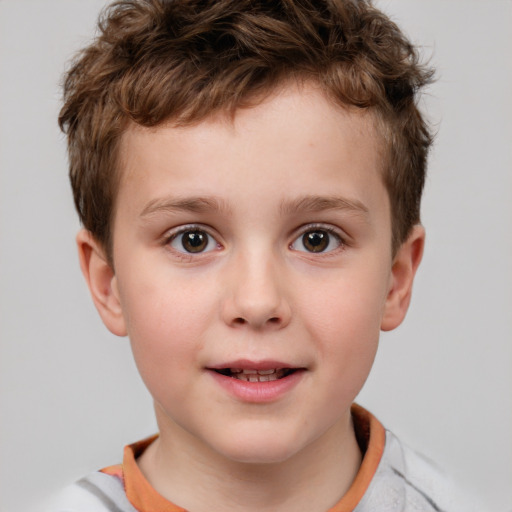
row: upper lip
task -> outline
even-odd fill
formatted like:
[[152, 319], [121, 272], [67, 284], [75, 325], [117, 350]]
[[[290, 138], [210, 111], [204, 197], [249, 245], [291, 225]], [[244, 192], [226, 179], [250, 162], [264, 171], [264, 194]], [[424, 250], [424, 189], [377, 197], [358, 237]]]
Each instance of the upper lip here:
[[240, 359], [236, 360], [230, 361], [224, 363], [216, 364], [206, 367], [211, 370], [234, 369], [261, 370], [284, 369], [288, 369], [299, 368], [299, 366], [295, 366], [291, 364], [280, 361], [272, 360], [268, 360], [254, 361], [246, 359]]

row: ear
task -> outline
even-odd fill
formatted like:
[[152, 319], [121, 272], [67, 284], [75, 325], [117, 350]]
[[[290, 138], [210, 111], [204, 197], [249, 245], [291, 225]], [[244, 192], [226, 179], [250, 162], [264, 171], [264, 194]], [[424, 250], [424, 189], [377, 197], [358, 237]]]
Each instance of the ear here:
[[114, 334], [121, 336], [126, 336], [127, 332], [119, 296], [116, 277], [114, 271], [109, 263], [103, 248], [88, 230], [82, 229], [77, 235], [76, 239], [78, 250], [81, 269], [86, 281], [94, 303], [106, 327]]
[[425, 239], [425, 229], [420, 225], [415, 225], [408, 239], [400, 247], [393, 261], [391, 272], [389, 289], [385, 304], [381, 327], [382, 331], [389, 331], [399, 326], [405, 317], [410, 303], [413, 282], [416, 271], [422, 259]]

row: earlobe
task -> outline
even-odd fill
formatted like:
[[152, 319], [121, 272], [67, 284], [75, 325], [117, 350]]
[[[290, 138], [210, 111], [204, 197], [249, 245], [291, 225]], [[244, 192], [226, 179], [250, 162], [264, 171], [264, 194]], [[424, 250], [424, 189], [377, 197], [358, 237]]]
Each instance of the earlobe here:
[[77, 235], [76, 239], [81, 269], [91, 294], [94, 303], [106, 327], [114, 334], [121, 336], [126, 336], [127, 331], [119, 296], [115, 274], [105, 254], [104, 250], [89, 231], [82, 229]]
[[412, 293], [412, 287], [416, 271], [422, 259], [425, 239], [425, 229], [420, 225], [416, 225], [408, 238], [398, 250], [393, 262], [390, 279], [390, 284], [384, 310], [381, 326], [382, 331], [389, 331], [399, 326], [405, 317], [408, 309]]

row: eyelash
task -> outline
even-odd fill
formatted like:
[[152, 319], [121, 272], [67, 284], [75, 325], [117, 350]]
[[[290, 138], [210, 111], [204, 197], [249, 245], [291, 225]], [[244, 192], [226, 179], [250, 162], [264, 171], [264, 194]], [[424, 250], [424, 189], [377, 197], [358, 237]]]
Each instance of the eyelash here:
[[[215, 237], [202, 225], [191, 224], [179, 227], [177, 230], [166, 234], [163, 240], [163, 245], [171, 248], [175, 254], [184, 259], [189, 259], [209, 253], [222, 247]], [[311, 224], [302, 227], [298, 232], [296, 232], [292, 241], [289, 245], [290, 249], [298, 252], [326, 256], [334, 252], [345, 249], [347, 245], [345, 239], [338, 230], [332, 227], [321, 224]], [[336, 240], [337, 246], [328, 250], [322, 249], [318, 251], [310, 250], [304, 250], [294, 247], [295, 243], [300, 243], [304, 244], [304, 236], [310, 233], [316, 233], [327, 233], [328, 237], [327, 242], [327, 249], [332, 243], [331, 237]], [[187, 233], [195, 233], [193, 232], [207, 235], [206, 245], [200, 250], [196, 252], [186, 250], [183, 246], [183, 237], [181, 242], [182, 250], [171, 244]], [[215, 247], [207, 248], [214, 243]]]

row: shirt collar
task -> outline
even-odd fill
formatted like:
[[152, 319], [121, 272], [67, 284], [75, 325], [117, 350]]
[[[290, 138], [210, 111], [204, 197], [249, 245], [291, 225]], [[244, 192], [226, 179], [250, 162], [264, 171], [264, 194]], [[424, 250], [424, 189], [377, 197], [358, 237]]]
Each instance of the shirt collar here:
[[[336, 505], [326, 512], [352, 512], [365, 494], [375, 474], [383, 454], [385, 443], [385, 430], [380, 422], [370, 413], [355, 403], [351, 409], [357, 441], [358, 441], [363, 457], [358, 473], [349, 489]], [[187, 512], [183, 508], [176, 506], [158, 493], [145, 478], [137, 465], [136, 460], [144, 451], [158, 436], [156, 435], [125, 447], [124, 452], [123, 464], [106, 468], [102, 472], [116, 476], [122, 479], [128, 499], [139, 512]]]

